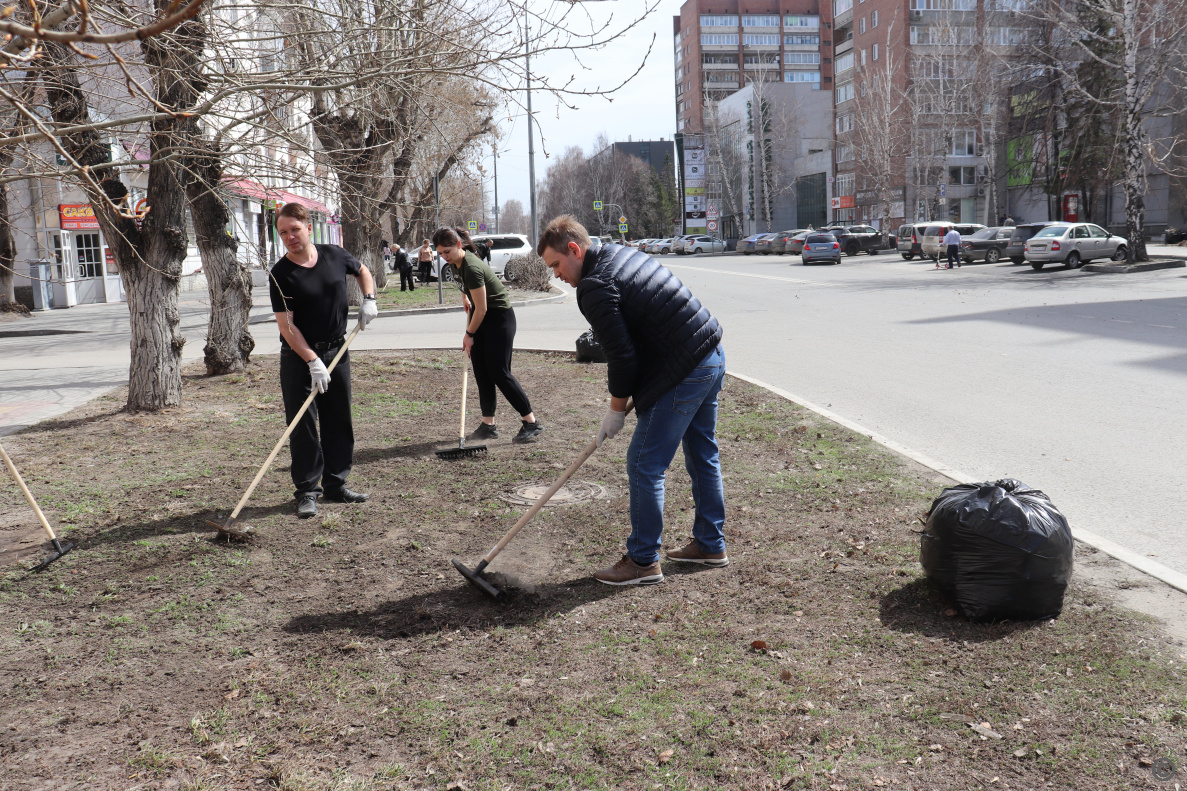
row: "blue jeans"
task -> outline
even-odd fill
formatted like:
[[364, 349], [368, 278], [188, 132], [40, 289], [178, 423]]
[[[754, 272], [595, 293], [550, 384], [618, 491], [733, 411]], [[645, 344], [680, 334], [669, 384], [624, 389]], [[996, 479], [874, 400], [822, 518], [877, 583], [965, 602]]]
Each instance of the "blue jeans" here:
[[723, 385], [725, 363], [723, 349], [719, 345], [677, 386], [663, 394], [656, 403], [638, 414], [637, 424], [627, 455], [627, 470], [630, 489], [630, 511], [632, 530], [627, 542], [627, 554], [639, 565], [649, 565], [660, 559], [666, 472], [679, 445], [683, 443], [686, 468], [691, 479], [695, 508], [693, 535], [703, 551], [713, 553], [725, 552], [724, 534], [725, 507], [718, 446], [716, 441], [717, 397]]

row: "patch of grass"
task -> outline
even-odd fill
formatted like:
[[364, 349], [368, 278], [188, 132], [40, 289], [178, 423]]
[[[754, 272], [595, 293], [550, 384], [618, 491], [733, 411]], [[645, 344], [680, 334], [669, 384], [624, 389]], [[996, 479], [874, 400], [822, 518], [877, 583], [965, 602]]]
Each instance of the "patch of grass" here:
[[128, 762], [130, 767], [134, 769], [145, 770], [158, 775], [165, 774], [173, 768], [177, 761], [176, 757], [167, 751], [158, 748], [151, 744], [143, 744], [137, 753]]

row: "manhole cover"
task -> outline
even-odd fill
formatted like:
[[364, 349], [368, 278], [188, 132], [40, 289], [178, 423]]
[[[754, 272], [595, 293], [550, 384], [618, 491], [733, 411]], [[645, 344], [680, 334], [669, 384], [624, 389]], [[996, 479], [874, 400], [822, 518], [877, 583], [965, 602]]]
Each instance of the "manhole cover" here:
[[[547, 507], [568, 505], [606, 497], [606, 488], [596, 483], [584, 481], [569, 481], [556, 492], [546, 504]], [[513, 506], [531, 506], [550, 488], [551, 482], [541, 484], [526, 484], [516, 488], [513, 492], [501, 495], [501, 499]]]

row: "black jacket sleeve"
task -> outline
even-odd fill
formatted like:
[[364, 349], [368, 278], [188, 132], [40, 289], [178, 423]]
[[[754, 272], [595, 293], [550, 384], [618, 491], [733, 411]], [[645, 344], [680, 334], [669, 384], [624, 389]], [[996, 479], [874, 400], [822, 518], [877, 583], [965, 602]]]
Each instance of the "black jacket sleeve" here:
[[584, 316], [589, 322], [604, 351], [608, 366], [608, 388], [611, 396], [619, 398], [630, 397], [633, 393], [637, 375], [637, 352], [621, 309], [620, 295], [615, 282], [586, 278], [580, 282], [579, 306]]

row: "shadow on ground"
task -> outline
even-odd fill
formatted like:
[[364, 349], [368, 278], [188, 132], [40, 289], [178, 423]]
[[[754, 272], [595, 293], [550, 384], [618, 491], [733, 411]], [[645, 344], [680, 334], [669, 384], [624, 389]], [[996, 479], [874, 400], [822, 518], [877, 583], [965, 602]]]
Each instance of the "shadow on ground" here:
[[956, 610], [954, 603], [925, 578], [920, 578], [887, 593], [881, 598], [880, 619], [884, 627], [898, 632], [916, 634], [924, 637], [948, 639], [973, 643], [993, 642], [1019, 632], [1028, 631], [1040, 626], [1045, 622], [1027, 621], [1005, 621], [994, 623], [974, 623], [956, 615], [949, 616], [944, 613]]

